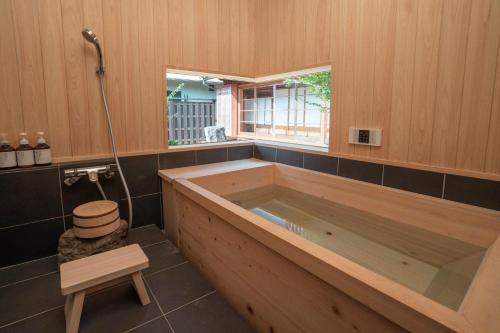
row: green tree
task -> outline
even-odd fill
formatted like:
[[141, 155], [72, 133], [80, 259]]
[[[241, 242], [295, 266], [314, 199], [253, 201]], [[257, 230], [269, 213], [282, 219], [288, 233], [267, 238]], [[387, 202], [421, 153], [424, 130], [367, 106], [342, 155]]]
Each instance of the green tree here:
[[185, 83], [179, 83], [176, 87], [171, 93], [167, 95], [167, 103], [169, 102], [171, 98], [175, 96], [177, 93], [178, 92], [184, 87]]
[[321, 107], [321, 112], [326, 112], [327, 108], [327, 104], [331, 97], [331, 72], [327, 71], [325, 72], [321, 72], [297, 76], [284, 80], [284, 86], [291, 87], [297, 84], [302, 84], [306, 85], [310, 88], [311, 92], [322, 100], [322, 104], [306, 101], [308, 104], [317, 106]]

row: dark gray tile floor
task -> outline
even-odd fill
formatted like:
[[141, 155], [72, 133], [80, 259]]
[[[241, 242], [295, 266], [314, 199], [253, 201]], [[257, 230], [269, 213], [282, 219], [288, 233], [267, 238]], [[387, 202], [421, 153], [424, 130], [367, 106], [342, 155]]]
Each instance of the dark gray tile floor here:
[[[131, 284], [123, 284], [86, 296], [79, 332], [103, 332], [107, 333], [120, 332], [166, 332], [170, 333], [189, 332], [253, 332], [248, 325], [225, 301], [201, 274], [155, 226], [147, 226], [132, 230], [129, 243], [139, 243], [150, 260], [150, 267], [144, 271], [145, 280], [152, 302], [146, 306], [142, 307]], [[60, 293], [60, 283], [55, 256], [54, 256], [0, 270], [0, 333], [37, 332], [65, 332], [65, 323], [63, 308], [64, 300]]]

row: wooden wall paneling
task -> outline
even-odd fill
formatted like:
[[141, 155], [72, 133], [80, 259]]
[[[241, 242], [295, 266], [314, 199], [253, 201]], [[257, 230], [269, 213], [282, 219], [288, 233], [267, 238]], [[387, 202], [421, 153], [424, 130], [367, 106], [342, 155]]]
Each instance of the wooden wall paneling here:
[[305, 46], [306, 36], [306, 23], [305, 8], [309, 7], [308, 4], [301, 1], [294, 1], [290, 3], [291, 20], [290, 24], [291, 32], [291, 43], [289, 52], [293, 54], [293, 61], [290, 65], [294, 68], [300, 68], [306, 61], [306, 54], [307, 50]]
[[254, 68], [254, 51], [253, 53], [255, 42], [255, 18], [256, 20], [255, 4], [255, 0], [241, 0], [239, 10], [239, 28], [240, 32], [239, 53], [239, 73], [246, 76], [253, 76]]
[[497, 70], [495, 82], [494, 99], [492, 105], [490, 121], [490, 125], [488, 133], [489, 134], [486, 155], [485, 172], [500, 174], [500, 148], [497, 146], [500, 141], [500, 50], [498, 54], [497, 65]]
[[409, 141], [409, 130], [412, 104], [412, 98], [414, 74], [415, 46], [418, 11], [418, 2], [410, 0], [403, 0], [398, 3], [396, 33], [396, 39], [394, 69], [391, 116], [389, 132], [389, 159], [399, 161], [407, 161]]
[[198, 68], [207, 69], [208, 63], [207, 54], [209, 46], [207, 41], [208, 33], [208, 27], [209, 23], [207, 15], [207, 7], [208, 5], [206, 0], [196, 1], [195, 0], [193, 10], [194, 10], [195, 34], [194, 39], [195, 43], [195, 67]]
[[[100, 89], [100, 85], [98, 77], [95, 72], [98, 64], [98, 60], [95, 47], [90, 43], [84, 42], [85, 65], [87, 78], [88, 107], [91, 150], [93, 154], [103, 154], [111, 152], [110, 137], [108, 131], [108, 127], [103, 103]], [[102, 0], [87, 0], [83, 8], [83, 24], [82, 28], [89, 28], [96, 34], [101, 44], [102, 43], [104, 34], [103, 29]], [[107, 54], [104, 55], [106, 61]]]
[[139, 25], [140, 23], [138, 15], [139, 7], [139, 1], [141, 7], [145, 4], [141, 0], [127, 0], [121, 2], [122, 32], [123, 58], [122, 79], [124, 82], [124, 94], [123, 115], [125, 118], [126, 131], [127, 151], [140, 151], [142, 148], [142, 130], [141, 126], [143, 109], [141, 103], [142, 103], [140, 75], [140, 54], [144, 52], [142, 47], [143, 41], [139, 41]]
[[[374, 85], [375, 60], [376, 25], [377, 21], [374, 12], [378, 14], [377, 1], [369, 0], [359, 0], [358, 20], [355, 38], [357, 55], [354, 67], [355, 73], [355, 125], [359, 127], [370, 127], [372, 120], [372, 116]], [[357, 145], [354, 149], [355, 154], [361, 156], [368, 156], [370, 153], [370, 146], [365, 146]]]
[[340, 110], [340, 128], [338, 129], [341, 133], [340, 152], [346, 154], [354, 154], [354, 146], [348, 143], [348, 128], [355, 125], [356, 95], [356, 61], [360, 51], [356, 49], [357, 44], [355, 36], [358, 28], [359, 2], [357, 1], [343, 0], [343, 5], [342, 13], [345, 17], [344, 28], [342, 71], [338, 75], [342, 75], [338, 84], [342, 85], [342, 96]]
[[219, 48], [218, 52], [219, 60], [219, 70], [223, 73], [238, 73], [239, 41], [239, 26], [238, 21], [239, 1], [229, 0], [219, 0], [218, 17], [217, 23], [218, 27], [219, 43]]
[[[207, 69], [210, 71], [219, 71], [219, 50], [218, 46], [219, 42], [218, 27], [219, 26], [215, 23], [218, 22], [219, 12], [219, 0], [206, 0], [207, 2], [206, 20], [207, 24], [207, 50], [206, 54], [207, 62]], [[210, 24], [207, 23], [210, 22]]]
[[17, 58], [17, 51], [12, 4], [11, 0], [0, 0], [0, 29], [2, 32], [0, 35], [0, 43], [1, 47], [0, 54], [0, 76], [3, 78], [0, 81], [0, 104], [2, 108], [0, 127], [0, 132], [8, 134], [11, 145], [16, 146], [17, 137], [18, 133], [24, 130], [22, 108], [19, 70]]
[[122, 30], [121, 0], [106, 0], [102, 2], [103, 17], [105, 18], [103, 24], [104, 38], [103, 47], [106, 60], [106, 73], [105, 77], [106, 85], [106, 90], [113, 127], [114, 134], [116, 138], [117, 150], [121, 152], [127, 151], [127, 135], [125, 123], [125, 118], [123, 110], [125, 99], [123, 72], [123, 54], [127, 51], [122, 42], [121, 34]]
[[489, 124], [493, 99], [493, 88], [496, 72], [498, 48], [500, 35], [500, 1], [494, 0], [478, 0], [472, 2], [471, 17], [469, 33], [465, 73], [465, 77], [458, 141], [457, 161], [456, 168], [484, 171]]
[[83, 23], [83, 2], [76, 0], [62, 0], [62, 16], [66, 66], [66, 77], [69, 115], [71, 134], [71, 142], [73, 155], [89, 155], [92, 153], [91, 148], [88, 95], [87, 88], [87, 74], [84, 49], [86, 42], [81, 34]]
[[375, 67], [373, 87], [374, 92], [373, 94], [372, 127], [382, 128], [382, 143], [381, 147], [371, 147], [370, 156], [378, 158], [386, 158], [388, 153], [389, 133], [387, 130], [390, 126], [392, 95], [392, 88], [394, 64], [396, 27], [397, 0], [378, 0], [375, 45]]
[[439, 52], [439, 59], [436, 92], [436, 104], [435, 108], [431, 150], [431, 164], [451, 168], [455, 167], [461, 106], [464, 81], [464, 74], [471, 5], [472, 0], [444, 0], [443, 6]]
[[[296, 62], [297, 68], [301, 68], [329, 62], [330, 22], [330, 7], [331, 1], [326, 0], [314, 0], [306, 2], [298, 1], [303, 8], [298, 14], [305, 18], [305, 39], [304, 44], [306, 55], [303, 62]], [[288, 24], [293, 27], [296, 23], [293, 21]], [[290, 63], [288, 68], [292, 68]]]
[[161, 108], [159, 108], [157, 101], [162, 99], [161, 92], [161, 88], [157, 90], [158, 86], [157, 81], [161, 77], [154, 72], [159, 69], [156, 65], [155, 40], [154, 4], [154, 0], [141, 0], [138, 11], [139, 17], [139, 61], [140, 77], [139, 81], [141, 102], [140, 107], [141, 119], [142, 150], [149, 150], [157, 149], [161, 146], [158, 144], [160, 133], [157, 124], [162, 122]]
[[255, 53], [255, 76], [263, 75], [270, 72], [270, 49], [270, 39], [268, 26], [269, 22], [269, 1], [263, 0], [256, 0], [256, 12], [258, 19], [255, 27], [256, 41], [254, 53]]
[[169, 0], [168, 15], [168, 62], [169, 65], [182, 66], [184, 65], [183, 58], [183, 45], [182, 22], [182, 16], [178, 13], [182, 13], [182, 5], [183, 1], [173, 0]]
[[71, 137], [68, 110], [64, 49], [61, 10], [61, 5], [60, 1], [52, 1], [48, 2], [38, 1], [39, 18], [40, 28], [41, 50], [43, 58], [44, 84], [47, 107], [48, 128], [47, 130], [50, 134], [52, 153], [54, 157], [68, 156], [72, 156], [71, 143]]
[[[40, 42], [39, 21], [38, 5], [36, 0], [12, 1], [14, 20], [14, 24], [17, 56], [20, 84], [24, 129], [28, 134], [33, 144], [35, 137], [36, 131], [44, 130], [47, 131], [48, 125], [44, 84], [43, 62]], [[50, 133], [46, 133], [49, 140], [51, 138]]]
[[[196, 26], [202, 24], [202, 22], [196, 21], [195, 22], [195, 0], [183, 0], [181, 6], [181, 12], [177, 13], [182, 19], [181, 34], [182, 32], [182, 61], [184, 66], [188, 68], [198, 68], [198, 62], [194, 59], [198, 56], [195, 53], [195, 49], [197, 48], [195, 37]], [[199, 7], [196, 10], [199, 11]]]
[[344, 0], [333, 0], [331, 7], [331, 34], [330, 48], [331, 70], [331, 100], [330, 125], [329, 148], [329, 153], [336, 153], [340, 152], [340, 146], [342, 130], [340, 123], [342, 110], [343, 88], [342, 81], [344, 65], [343, 64], [343, 58], [345, 18], [343, 11]]
[[330, 30], [331, 22], [331, 12], [332, 0], [319, 0], [317, 11], [317, 16], [315, 22], [315, 59], [315, 64], [322, 64], [330, 62], [330, 45], [329, 47], [331, 28]]
[[410, 123], [408, 160], [412, 162], [429, 164], [431, 156], [433, 119], [435, 114], [437, 71], [439, 56], [440, 33], [442, 14], [443, 0], [419, 0], [419, 10], [415, 51], [415, 56], [413, 94], [411, 119]]
[[155, 90], [157, 94], [156, 104], [159, 120], [156, 126], [159, 134], [158, 138], [157, 147], [162, 148], [167, 147], [168, 134], [167, 127], [166, 83], [166, 66], [168, 62], [168, 3], [163, 0], [154, 0], [154, 23], [155, 45], [156, 61], [154, 74]]

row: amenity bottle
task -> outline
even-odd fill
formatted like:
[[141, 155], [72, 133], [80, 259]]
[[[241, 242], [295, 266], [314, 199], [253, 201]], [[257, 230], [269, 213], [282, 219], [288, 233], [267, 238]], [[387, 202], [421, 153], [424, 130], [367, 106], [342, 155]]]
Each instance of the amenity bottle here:
[[37, 142], [37, 144], [34, 149], [35, 164], [38, 165], [50, 165], [52, 162], [52, 157], [51, 150], [50, 146], [46, 143], [46, 141], [44, 137], [44, 132], [37, 132], [38, 137]]
[[33, 147], [29, 145], [29, 142], [27, 138], [27, 133], [20, 133], [21, 138], [19, 142], [19, 145], [16, 150], [17, 163], [19, 167], [29, 167], [34, 165], [34, 154]]
[[15, 150], [9, 143], [7, 139], [7, 134], [1, 132], [0, 137], [0, 169], [8, 169], [15, 168], [17, 165], [16, 154]]

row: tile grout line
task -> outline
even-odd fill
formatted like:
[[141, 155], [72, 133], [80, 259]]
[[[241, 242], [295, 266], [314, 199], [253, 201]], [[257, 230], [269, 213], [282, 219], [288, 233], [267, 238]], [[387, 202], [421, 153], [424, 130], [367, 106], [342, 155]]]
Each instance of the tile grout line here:
[[443, 178], [443, 182], [442, 189], [441, 198], [444, 199], [445, 190], [446, 178], [446, 174], [445, 172]]
[[143, 249], [156, 245], [157, 245], [168, 242], [170, 241], [166, 239], [166, 240], [161, 241], [146, 245], [140, 247]]
[[217, 292], [215, 289], [197, 298], [182, 305], [171, 310], [169, 310], [166, 314], [165, 312], [165, 316], [169, 314], [179, 310], [193, 303], [211, 295]]
[[8, 269], [22, 265], [39, 261], [47, 259], [53, 257], [57, 256], [55, 254], [53, 255], [48, 256], [40, 258], [39, 258], [24, 262], [3, 267], [0, 268], [0, 271]]
[[13, 225], [12, 226], [0, 227], [0, 231], [3, 230], [14, 228], [27, 225], [38, 223], [45, 222], [52, 220], [65, 217], [64, 216], [63, 214], [63, 216], [59, 216], [43, 219], [37, 220], [19, 224]]
[[167, 323], [172, 333], [175, 333], [174, 329], [173, 328], [173, 327], [170, 322], [166, 316], [167, 315], [163, 315], [163, 317]]
[[14, 321], [4, 325], [0, 326], [0, 329], [2, 329], [6, 327], [11, 326], [15, 324], [40, 315], [47, 313], [51, 311], [59, 309], [64, 307], [64, 305], [60, 305], [55, 307], [54, 307], [40, 312]]
[[63, 217], [62, 216], [64, 231], [68, 230], [66, 228], [65, 216], [64, 211], [63, 196], [62, 191], [61, 176], [60, 172], [61, 172], [60, 166], [58, 166], [57, 171], [58, 169], [57, 173], [59, 186], [60, 196], [61, 210]]
[[176, 268], [183, 265], [187, 263], [189, 263], [190, 262], [186, 260], [186, 261], [167, 267], [161, 269], [157, 271], [144, 275], [144, 277], [150, 277], [163, 272]]
[[384, 180], [385, 170], [385, 166], [386, 165], [382, 164], [382, 172], [381, 185], [384, 186]]
[[149, 320], [131, 328], [124, 331], [121, 333], [126, 333], [131, 332], [136, 329], [146, 325], [158, 319], [163, 317], [163, 314], [160, 315], [155, 317]]
[[339, 174], [340, 160], [341, 159], [337, 157], [337, 162], [336, 173], [337, 177]]
[[25, 282], [39, 278], [50, 275], [56, 273], [58, 273], [57, 269], [56, 271], [52, 271], [47, 273], [36, 275], [26, 279], [20, 280], [3, 285], [0, 286], [0, 289], [12, 286]]

